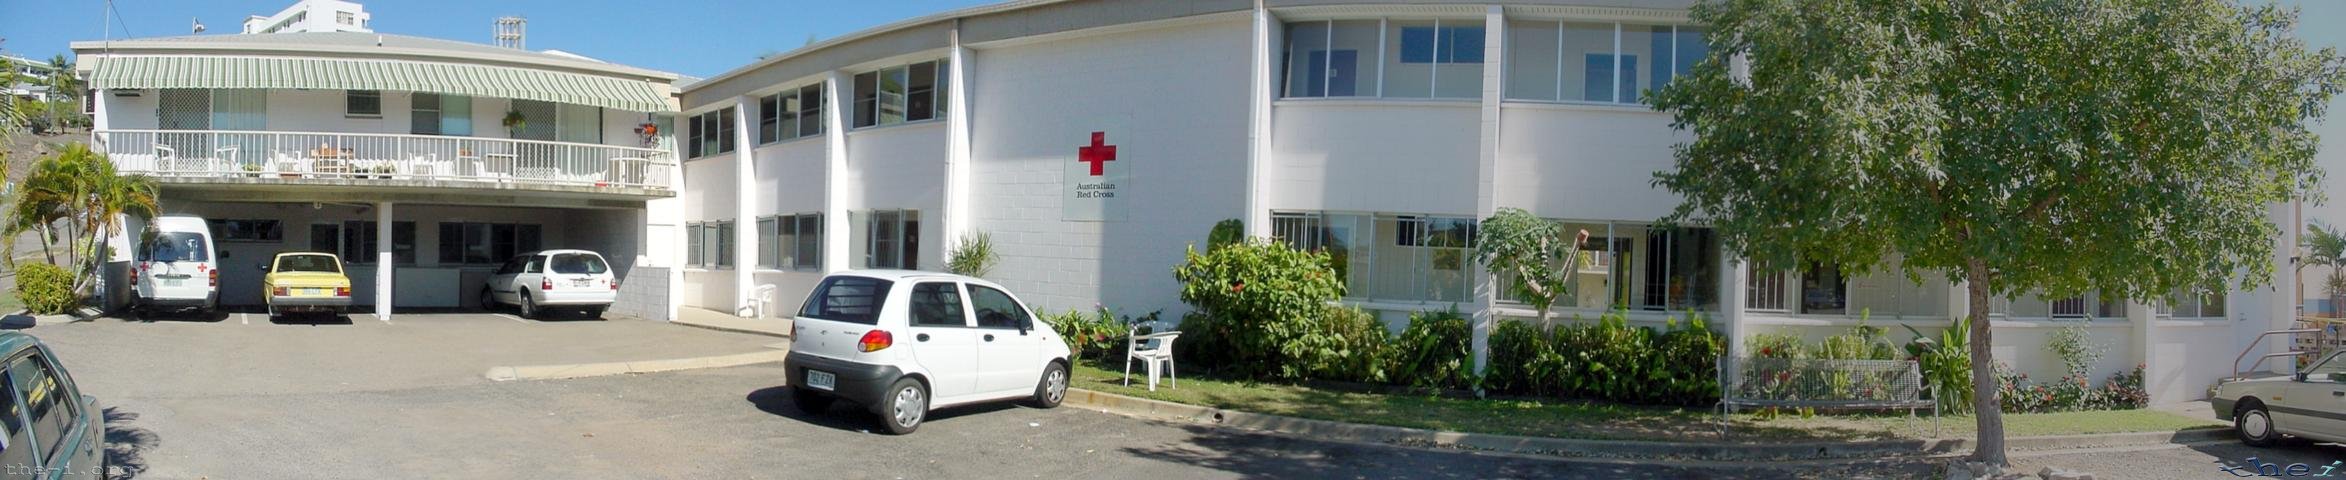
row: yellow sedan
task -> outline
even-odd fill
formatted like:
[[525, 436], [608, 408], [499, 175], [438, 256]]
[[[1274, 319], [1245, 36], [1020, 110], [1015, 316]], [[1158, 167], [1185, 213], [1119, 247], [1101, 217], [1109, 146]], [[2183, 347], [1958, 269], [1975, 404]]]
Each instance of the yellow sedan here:
[[268, 312], [272, 319], [280, 315], [302, 312], [340, 314], [351, 305], [351, 283], [345, 274], [340, 259], [333, 254], [310, 252], [279, 253], [269, 265], [265, 265], [264, 291], [268, 292], [267, 302]]

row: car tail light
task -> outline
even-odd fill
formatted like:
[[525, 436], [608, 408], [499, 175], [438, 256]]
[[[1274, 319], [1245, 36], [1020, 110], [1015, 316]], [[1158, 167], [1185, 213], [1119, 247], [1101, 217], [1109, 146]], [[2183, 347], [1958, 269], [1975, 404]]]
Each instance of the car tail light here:
[[290, 288], [286, 287], [275, 287], [273, 290], [273, 295], [278, 296], [288, 296]]
[[219, 274], [218, 270], [214, 269], [208, 271], [209, 283], [209, 287], [217, 288], [219, 284]]
[[351, 295], [350, 287], [345, 286], [341, 287], [336, 287], [336, 295], [342, 297], [347, 297]]
[[550, 278], [543, 278], [541, 281], [541, 290], [550, 290], [554, 289], [554, 285]]
[[859, 349], [863, 352], [875, 352], [892, 346], [893, 342], [892, 334], [884, 330], [875, 329], [868, 331], [863, 335], [859, 341]]
[[610, 290], [616, 291], [620, 289], [620, 284], [616, 279], [608, 281], [608, 283]]

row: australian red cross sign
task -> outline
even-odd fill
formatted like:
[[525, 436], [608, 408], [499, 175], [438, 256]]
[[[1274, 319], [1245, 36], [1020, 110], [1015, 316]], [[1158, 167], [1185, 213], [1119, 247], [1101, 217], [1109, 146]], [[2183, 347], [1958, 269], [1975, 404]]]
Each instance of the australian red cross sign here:
[[1076, 144], [1074, 158], [1064, 166], [1063, 219], [1076, 221], [1120, 221], [1124, 219], [1123, 201], [1130, 188], [1129, 159], [1119, 155], [1118, 147], [1111, 142], [1106, 131], [1095, 131], [1088, 134], [1088, 142]]

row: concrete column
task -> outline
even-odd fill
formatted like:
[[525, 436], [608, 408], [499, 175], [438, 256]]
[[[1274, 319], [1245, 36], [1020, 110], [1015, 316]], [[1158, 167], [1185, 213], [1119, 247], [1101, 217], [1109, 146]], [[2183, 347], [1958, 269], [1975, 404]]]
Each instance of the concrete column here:
[[851, 237], [848, 205], [840, 192], [845, 184], [845, 171], [848, 155], [846, 138], [847, 124], [843, 111], [853, 104], [842, 102], [852, 98], [841, 91], [849, 83], [842, 71], [830, 71], [825, 80], [824, 94], [826, 103], [822, 120], [825, 124], [826, 161], [824, 171], [821, 268], [827, 273], [850, 269], [848, 250]]
[[950, 36], [951, 49], [949, 54], [947, 96], [948, 147], [942, 231], [948, 252], [959, 243], [962, 237], [974, 229], [974, 219], [970, 218], [971, 143], [971, 127], [969, 121], [970, 94], [968, 70], [973, 59], [972, 52], [961, 44], [959, 23], [958, 19]]
[[1741, 358], [1746, 354], [1745, 339], [1751, 335], [1745, 312], [1747, 301], [1751, 263], [1745, 259], [1733, 256], [1723, 245], [1719, 246], [1723, 269], [1718, 287], [1719, 309], [1716, 318], [1705, 320], [1720, 332], [1726, 343], [1726, 358], [1731, 359], [1724, 367], [1729, 378], [1739, 378], [1740, 363], [1731, 360]]
[[395, 264], [393, 235], [394, 229], [394, 204], [390, 202], [377, 202], [375, 205], [377, 226], [376, 239], [378, 243], [376, 265], [374, 313], [378, 320], [388, 321], [391, 316], [394, 294], [393, 288]]
[[1261, 1], [1257, 0], [1253, 18], [1253, 39], [1249, 97], [1250, 115], [1248, 158], [1246, 173], [1245, 212], [1242, 218], [1245, 234], [1251, 237], [1269, 235], [1269, 206], [1264, 203], [1262, 173], [1272, 157], [1271, 142], [1272, 103], [1276, 95], [1273, 85], [1278, 71], [1272, 63], [1277, 56], [1273, 50], [1279, 43], [1280, 25]]
[[[1505, 42], [1505, 19], [1502, 7], [1488, 6], [1486, 16], [1485, 64], [1481, 80], [1481, 110], [1479, 126], [1477, 209], [1477, 218], [1489, 218], [1496, 213], [1496, 161], [1499, 138], [1501, 92], [1505, 67], [1502, 46]], [[1495, 277], [1484, 270], [1479, 263], [1471, 269], [1476, 285], [1476, 306], [1471, 337], [1475, 373], [1480, 374], [1487, 368], [1489, 352], [1489, 337], [1500, 319], [1495, 310], [1497, 287]]]
[[757, 114], [757, 97], [741, 96], [736, 99], [734, 120], [734, 169], [735, 197], [727, 200], [734, 203], [734, 240], [732, 273], [734, 277], [735, 296], [734, 315], [742, 315], [754, 306], [755, 280], [753, 274], [755, 269], [757, 246], [756, 219], [753, 212], [760, 196], [755, 190], [755, 143], [752, 123], [748, 120]]
[[[2164, 385], [2153, 385], [2154, 381], [2159, 383], [2162, 376], [2148, 374], [2167, 363], [2152, 354], [2152, 350], [2157, 344], [2157, 322], [2154, 308], [2147, 303], [2129, 300], [2124, 305], [2123, 314], [2132, 328], [2128, 341], [2131, 361], [2145, 367], [2145, 390], [2152, 395], [2151, 404], [2169, 403], [2180, 399], [2163, 398], [2158, 394], [2164, 390]], [[2155, 362], [2162, 365], [2150, 365]]]

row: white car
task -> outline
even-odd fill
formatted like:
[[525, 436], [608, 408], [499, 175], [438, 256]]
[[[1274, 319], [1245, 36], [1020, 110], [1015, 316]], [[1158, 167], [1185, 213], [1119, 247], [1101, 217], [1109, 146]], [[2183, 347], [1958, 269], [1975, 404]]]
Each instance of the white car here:
[[2219, 383], [2213, 390], [2210, 400], [2218, 419], [2232, 421], [2238, 437], [2247, 445], [2260, 447], [2272, 445], [2285, 435], [2335, 442], [2346, 442], [2346, 349], [2324, 353], [2307, 368], [2292, 376], [2269, 377]]
[[129, 277], [135, 293], [132, 308], [146, 312], [165, 310], [191, 310], [208, 311], [216, 308], [218, 299], [219, 270], [213, 240], [208, 224], [203, 218], [185, 215], [167, 215], [154, 218], [140, 237]]
[[510, 259], [488, 278], [480, 293], [479, 301], [482, 308], [494, 310], [502, 305], [516, 305], [522, 317], [534, 318], [558, 309], [575, 309], [590, 317], [599, 317], [616, 299], [620, 284], [605, 259], [594, 251], [565, 249], [525, 253]]
[[785, 365], [795, 404], [803, 412], [822, 413], [838, 398], [853, 402], [878, 415], [885, 430], [896, 435], [914, 432], [931, 409], [1022, 398], [1041, 408], [1055, 407], [1064, 399], [1069, 383], [1069, 348], [1048, 325], [1036, 322], [1034, 313], [1002, 286], [976, 278], [942, 273], [885, 270], [840, 272], [827, 277], [813, 290], [795, 317], [793, 341]]

